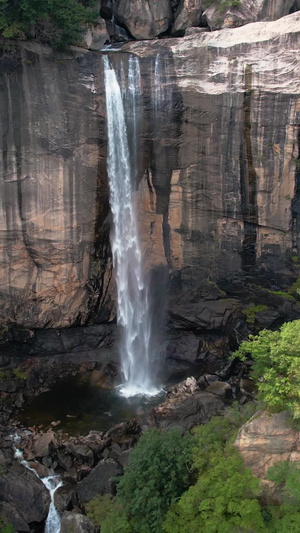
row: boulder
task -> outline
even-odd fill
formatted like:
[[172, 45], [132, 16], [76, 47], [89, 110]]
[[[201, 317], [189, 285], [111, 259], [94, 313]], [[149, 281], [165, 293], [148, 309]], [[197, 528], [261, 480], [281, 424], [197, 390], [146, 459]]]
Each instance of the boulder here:
[[115, 483], [112, 479], [122, 474], [122, 468], [112, 459], [100, 461], [87, 477], [78, 483], [77, 490], [78, 499], [80, 504], [85, 504], [98, 494], [113, 493], [115, 492]]
[[55, 506], [60, 513], [65, 512], [63, 511], [69, 510], [76, 505], [77, 500], [76, 495], [76, 489], [74, 484], [67, 483], [56, 490], [54, 494], [54, 502]]
[[171, 22], [172, 12], [169, 0], [115, 0], [114, 5], [114, 13], [117, 20], [128, 29], [133, 37], [139, 40], [148, 39], [152, 39], [156, 37], [167, 30]]
[[14, 462], [10, 468], [1, 475], [0, 480], [0, 500], [8, 503], [15, 508], [18, 515], [28, 524], [32, 522], [41, 522], [47, 517], [50, 500], [49, 493], [40, 479], [31, 471], [27, 469], [20, 463]]
[[172, 28], [171, 32], [173, 36], [179, 35], [183, 35], [186, 29], [192, 27], [199, 25], [202, 11], [201, 7], [202, 5], [202, 0], [181, 0], [175, 14], [175, 19]]
[[220, 414], [225, 405], [223, 401], [217, 396], [213, 394], [205, 392], [201, 392], [198, 387], [194, 378], [187, 378], [187, 380], [178, 386], [174, 387], [169, 391], [167, 400], [162, 404], [152, 409], [148, 418], [149, 425], [163, 429], [169, 429], [174, 427], [178, 427], [183, 431], [188, 430], [198, 424], [208, 422], [212, 416]]
[[53, 431], [50, 430], [43, 434], [36, 434], [33, 438], [32, 446], [32, 451], [33, 457], [42, 458], [50, 455], [54, 451], [58, 444], [57, 440], [56, 435]]
[[91, 28], [91, 41], [89, 47], [90, 50], [95, 51], [101, 51], [105, 43], [109, 40], [109, 36], [105, 22], [100, 16], [97, 21], [97, 24]]
[[130, 442], [138, 439], [142, 432], [142, 429], [139, 423], [135, 420], [129, 420], [129, 421], [115, 425], [111, 429], [107, 431], [104, 437], [106, 440], [110, 439], [114, 442], [121, 444], [126, 444]]
[[96, 529], [92, 522], [88, 517], [78, 513], [64, 512], [62, 516], [61, 526], [60, 533], [96, 533]]

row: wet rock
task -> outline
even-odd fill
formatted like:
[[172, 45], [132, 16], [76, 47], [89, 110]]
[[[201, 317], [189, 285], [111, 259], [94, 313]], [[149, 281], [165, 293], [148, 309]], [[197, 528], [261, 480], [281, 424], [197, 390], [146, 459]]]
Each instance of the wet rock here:
[[21, 464], [14, 462], [10, 468], [1, 475], [0, 480], [0, 499], [5, 502], [13, 506], [17, 512], [27, 524], [34, 522], [41, 522], [47, 517], [50, 500], [49, 493], [39, 478], [32, 472], [27, 469]]
[[45, 477], [49, 475], [49, 471], [47, 467], [36, 461], [29, 461], [29, 464], [30, 468], [34, 469], [36, 472], [39, 478]]
[[77, 491], [78, 499], [80, 504], [85, 504], [98, 494], [113, 493], [115, 492], [115, 483], [112, 479], [122, 474], [122, 468], [113, 460], [103, 460], [92, 470], [90, 474], [77, 485]]
[[76, 488], [74, 484], [65, 484], [57, 489], [54, 494], [54, 503], [59, 512], [62, 513], [67, 510], [69, 510], [76, 506], [77, 500]]
[[65, 511], [62, 517], [60, 533], [96, 533], [96, 529], [92, 522], [88, 517], [78, 513], [73, 513]]
[[171, 31], [172, 35], [183, 35], [185, 30], [190, 27], [197, 26], [199, 25], [202, 11], [201, 7], [202, 3], [202, 0], [181, 0], [179, 4], [178, 8], [175, 14], [175, 19]]

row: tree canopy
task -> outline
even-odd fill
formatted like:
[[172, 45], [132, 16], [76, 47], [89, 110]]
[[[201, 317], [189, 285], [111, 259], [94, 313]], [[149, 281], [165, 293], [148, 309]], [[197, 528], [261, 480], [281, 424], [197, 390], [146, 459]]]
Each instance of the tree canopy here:
[[68, 48], [70, 44], [79, 40], [86, 24], [93, 22], [97, 15], [96, 11], [92, 9], [96, 0], [0, 0], [0, 35], [2, 40], [13, 39], [21, 39], [32, 38], [40, 42], [48, 44], [57, 49], [64, 49]]
[[253, 375], [257, 381], [257, 385], [261, 398], [265, 401], [268, 406], [277, 410], [287, 409], [292, 413], [294, 418], [300, 418], [300, 320], [296, 320], [284, 324], [279, 331], [262, 330], [257, 336], [250, 336], [250, 340], [242, 343], [239, 349], [234, 355], [239, 357], [244, 360], [247, 356], [251, 356], [254, 362], [253, 369]]

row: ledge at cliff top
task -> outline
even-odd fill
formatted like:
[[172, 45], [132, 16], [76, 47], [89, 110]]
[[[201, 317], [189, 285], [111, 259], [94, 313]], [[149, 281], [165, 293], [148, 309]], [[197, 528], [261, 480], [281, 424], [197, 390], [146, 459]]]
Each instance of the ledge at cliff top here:
[[[143, 87], [140, 134], [136, 151], [140, 156], [137, 172], [137, 198], [139, 231], [147, 269], [153, 276], [153, 296], [159, 300], [163, 292], [160, 282], [164, 275], [172, 279], [171, 297], [186, 289], [197, 289], [204, 280], [223, 287], [222, 281], [243, 280], [252, 276], [261, 285], [277, 290], [292, 283], [296, 277], [292, 257], [299, 256], [300, 212], [299, 162], [300, 156], [300, 70], [299, 60], [300, 38], [300, 11], [276, 21], [249, 24], [240, 28], [200, 33], [183, 38], [126, 43], [120, 51], [110, 56], [116, 70], [127, 75], [127, 60], [131, 53], [139, 57]], [[60, 327], [84, 324], [98, 315], [97, 321], [110, 320], [115, 317], [115, 287], [111, 273], [111, 257], [109, 243], [110, 223], [106, 161], [106, 136], [102, 54], [75, 49], [72, 54], [56, 54], [48, 48], [24, 42], [11, 58], [5, 56], [0, 59], [0, 195], [0, 323], [10, 323], [29, 328]], [[155, 300], [157, 310], [163, 306]]]

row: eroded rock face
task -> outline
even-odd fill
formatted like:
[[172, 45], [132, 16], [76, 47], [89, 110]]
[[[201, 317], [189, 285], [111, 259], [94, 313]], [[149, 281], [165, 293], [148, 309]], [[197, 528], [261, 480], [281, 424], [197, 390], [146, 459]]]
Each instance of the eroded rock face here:
[[225, 28], [241, 26], [253, 22], [265, 20], [276, 20], [289, 14], [294, 4], [294, 0], [241, 0], [239, 5], [234, 6], [222, 6], [219, 1], [212, 2], [203, 0], [203, 18], [211, 30], [215, 30], [221, 28]]
[[126, 26], [134, 38], [139, 39], [152, 39], [167, 30], [170, 24], [172, 15], [171, 6], [169, 0], [114, 0], [114, 13], [118, 21]]
[[244, 459], [245, 466], [251, 469], [254, 475], [266, 481], [268, 468], [277, 462], [284, 461], [300, 461], [300, 435], [298, 431], [292, 427], [290, 415], [286, 412], [271, 415], [266, 412], [262, 412], [257, 414], [246, 424], [241, 428], [236, 439], [235, 444]]

